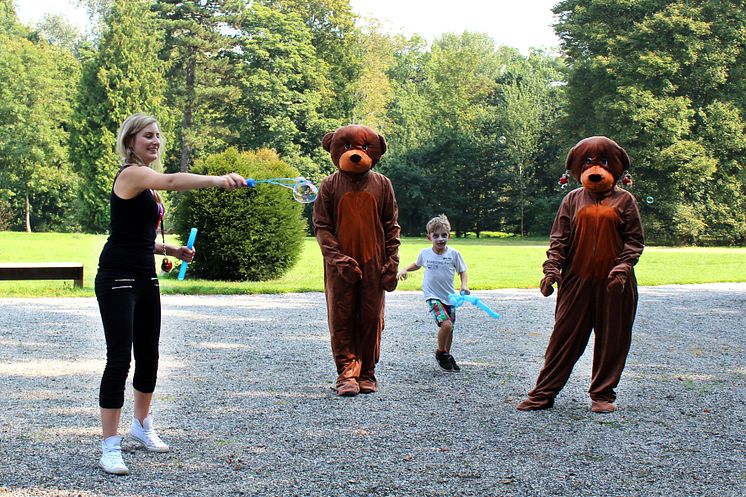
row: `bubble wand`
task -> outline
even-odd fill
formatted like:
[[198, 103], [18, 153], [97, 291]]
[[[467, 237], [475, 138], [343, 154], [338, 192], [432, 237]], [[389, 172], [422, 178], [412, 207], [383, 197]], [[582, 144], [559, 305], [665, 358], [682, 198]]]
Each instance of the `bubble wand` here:
[[480, 300], [478, 297], [468, 294], [460, 294], [452, 293], [448, 295], [450, 304], [457, 308], [462, 306], [466, 302], [470, 303], [486, 312], [488, 315], [496, 319], [500, 318], [500, 314], [494, 311]]
[[[192, 250], [197, 234], [197, 227], [191, 228], [186, 247]], [[178, 280], [184, 280], [188, 264], [186, 261], [182, 261], [178, 277]]]
[[303, 177], [297, 177], [295, 178], [271, 178], [263, 180], [255, 180], [251, 178], [246, 178], [246, 186], [250, 188], [255, 187], [257, 183], [264, 183], [271, 184], [287, 188], [293, 192], [293, 196], [295, 200], [301, 203], [311, 203], [316, 200], [318, 193], [317, 187], [310, 181]]

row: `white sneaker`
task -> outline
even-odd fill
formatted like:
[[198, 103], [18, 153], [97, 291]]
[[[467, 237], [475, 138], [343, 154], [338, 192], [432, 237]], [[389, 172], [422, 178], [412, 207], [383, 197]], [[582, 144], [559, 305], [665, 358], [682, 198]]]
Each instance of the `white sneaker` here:
[[161, 440], [153, 428], [153, 420], [151, 415], [145, 418], [142, 424], [135, 418], [133, 417], [130, 431], [128, 435], [132, 440], [139, 442], [149, 451], [158, 452], [169, 452], [169, 446]]
[[123, 460], [121, 453], [121, 436], [115, 435], [107, 438], [101, 442], [102, 450], [102, 455], [99, 461], [99, 466], [107, 473], [119, 475], [125, 475], [129, 474], [129, 471]]

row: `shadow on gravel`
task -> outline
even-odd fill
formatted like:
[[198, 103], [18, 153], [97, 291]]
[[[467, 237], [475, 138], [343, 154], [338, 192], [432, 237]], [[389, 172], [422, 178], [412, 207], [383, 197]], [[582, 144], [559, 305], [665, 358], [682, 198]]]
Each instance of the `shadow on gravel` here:
[[[417, 495], [741, 495], [746, 475], [746, 338], [746, 284], [642, 287], [632, 347], [618, 393], [619, 411], [605, 415], [591, 414], [588, 393], [592, 343], [577, 365], [569, 382], [550, 411], [523, 414], [515, 409], [537, 376], [553, 321], [554, 298], [544, 299], [535, 289], [479, 292], [481, 298], [504, 317], [495, 321], [471, 305], [460, 309], [452, 352], [462, 367], [461, 373], [441, 373], [433, 357], [434, 329], [418, 291], [388, 294], [381, 359], [377, 371], [381, 389], [377, 394], [341, 399], [332, 390], [335, 373], [329, 348], [324, 297], [320, 294], [237, 296], [163, 296], [164, 311], [159, 382], [153, 411], [158, 429], [173, 450], [166, 454], [150, 454], [125, 441], [123, 447], [131, 476], [106, 476], [95, 466], [100, 453], [97, 396], [104, 355], [103, 335], [95, 299], [0, 299], [0, 496], [42, 496]], [[121, 426], [125, 433], [132, 411], [130, 389]]]

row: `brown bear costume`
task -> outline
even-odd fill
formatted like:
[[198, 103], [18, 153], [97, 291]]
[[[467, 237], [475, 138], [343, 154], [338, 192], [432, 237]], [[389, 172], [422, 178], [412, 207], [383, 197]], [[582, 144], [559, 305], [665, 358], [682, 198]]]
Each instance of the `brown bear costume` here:
[[519, 406], [518, 410], [538, 410], [552, 407], [556, 396], [565, 385], [575, 364], [584, 352], [592, 329], [595, 334], [591, 384], [589, 390], [593, 412], [611, 412], [615, 410], [616, 388], [619, 382], [631, 343], [631, 333], [637, 306], [637, 284], [633, 268], [644, 249], [644, 237], [638, 206], [632, 194], [615, 185], [630, 166], [626, 151], [608, 137], [594, 136], [581, 141], [567, 154], [566, 167], [582, 185], [565, 196], [554, 221], [546, 261], [543, 266], [544, 276], [540, 285], [543, 296], [552, 295], [554, 282], [558, 284], [554, 328], [545, 353], [545, 362], [534, 388]]
[[396, 289], [400, 230], [398, 223], [398, 208], [390, 180], [383, 175], [370, 170], [386, 151], [385, 139], [367, 126], [348, 125], [326, 134], [323, 139], [323, 148], [330, 153], [337, 171], [322, 181], [313, 211], [313, 223], [324, 260], [325, 291], [332, 350], [337, 370], [336, 390], [338, 396], [353, 396], [359, 393], [374, 393], [377, 389], [375, 366], [379, 359], [381, 334], [384, 324], [384, 292]]

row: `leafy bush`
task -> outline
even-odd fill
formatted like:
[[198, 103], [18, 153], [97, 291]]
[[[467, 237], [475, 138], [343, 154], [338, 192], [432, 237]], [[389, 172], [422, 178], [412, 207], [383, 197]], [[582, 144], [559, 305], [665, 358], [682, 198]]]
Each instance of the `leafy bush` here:
[[[279, 277], [291, 268], [299, 258], [307, 223], [302, 217], [302, 205], [294, 200], [292, 194], [288, 189], [272, 185], [258, 184], [255, 188], [227, 191], [217, 188], [210, 188], [181, 193], [177, 202], [175, 218], [176, 226], [185, 241], [191, 227], [198, 227], [195, 258], [188, 268], [193, 275], [207, 279], [237, 281], [262, 281]], [[235, 172], [247, 178], [262, 179], [277, 177], [297, 177], [298, 172], [281, 160], [274, 151], [264, 149], [254, 152], [239, 152], [233, 148], [221, 153], [212, 155], [195, 165], [192, 171], [198, 174], [220, 175]]]

